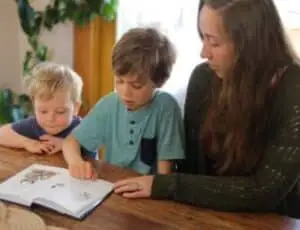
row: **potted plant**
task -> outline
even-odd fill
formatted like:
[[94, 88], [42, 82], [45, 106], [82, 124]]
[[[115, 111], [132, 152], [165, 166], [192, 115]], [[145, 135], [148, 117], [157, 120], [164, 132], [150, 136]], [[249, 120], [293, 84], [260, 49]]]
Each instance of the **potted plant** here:
[[[44, 29], [51, 31], [55, 25], [68, 21], [72, 21], [77, 25], [83, 26], [87, 24], [92, 20], [99, 16], [107, 20], [114, 20], [116, 16], [118, 1], [114, 0], [52, 0], [47, 4], [44, 10], [35, 10], [31, 5], [29, 0], [15, 0], [17, 5], [19, 18], [22, 29], [27, 37], [30, 46], [30, 50], [26, 52], [23, 64], [23, 72], [24, 76], [29, 74], [34, 66], [38, 63], [49, 59], [48, 48], [45, 44], [42, 44], [39, 38], [41, 33]], [[9, 89], [0, 89], [0, 124], [3, 124], [23, 119], [30, 115], [31, 111], [30, 101], [29, 97], [23, 94], [19, 95], [16, 94]]]
[[11, 89], [2, 89], [4, 90], [0, 90], [0, 125], [17, 121], [25, 118], [31, 115], [31, 104], [30, 100], [28, 96], [24, 94], [18, 95], [13, 93]]

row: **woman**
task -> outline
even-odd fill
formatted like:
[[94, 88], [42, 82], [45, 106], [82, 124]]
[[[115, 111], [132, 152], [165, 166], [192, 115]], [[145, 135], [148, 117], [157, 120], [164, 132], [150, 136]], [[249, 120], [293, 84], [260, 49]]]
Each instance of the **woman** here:
[[188, 88], [185, 110], [185, 119], [187, 142], [186, 161], [179, 167], [184, 173], [139, 177], [116, 182], [115, 192], [129, 198], [148, 197], [155, 199], [168, 199], [213, 209], [228, 211], [246, 211], [267, 212], [272, 211], [300, 218], [300, 187], [298, 182], [300, 167], [300, 67], [285, 38], [281, 22], [272, 0], [205, 0], [200, 2], [198, 17], [198, 31], [203, 42], [202, 57], [208, 61], [196, 67], [192, 74]]

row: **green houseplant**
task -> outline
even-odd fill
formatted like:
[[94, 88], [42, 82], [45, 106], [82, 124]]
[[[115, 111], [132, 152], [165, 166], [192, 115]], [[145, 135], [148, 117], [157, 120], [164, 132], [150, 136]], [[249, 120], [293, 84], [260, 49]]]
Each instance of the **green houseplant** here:
[[[44, 29], [51, 31], [55, 25], [69, 21], [73, 22], [77, 25], [83, 26], [87, 24], [91, 21], [100, 16], [106, 20], [114, 20], [116, 16], [118, 2], [115, 0], [51, 0], [49, 4], [45, 7], [44, 11], [36, 11], [31, 5], [29, 0], [15, 0], [17, 6], [20, 23], [23, 31], [27, 37], [28, 42], [31, 48], [26, 52], [23, 63], [23, 74], [28, 75], [36, 64], [50, 59], [48, 47], [40, 41], [40, 35]], [[9, 89], [0, 89], [0, 124], [15, 121], [27, 117], [30, 113], [30, 107], [28, 106], [29, 98], [25, 95], [16, 95]]]
[[2, 124], [9, 123], [11, 122], [20, 120], [25, 118], [28, 117], [31, 112], [31, 105], [30, 100], [28, 96], [24, 94], [18, 95], [13, 93], [11, 89], [3, 89], [1, 90], [0, 91], [0, 125]]

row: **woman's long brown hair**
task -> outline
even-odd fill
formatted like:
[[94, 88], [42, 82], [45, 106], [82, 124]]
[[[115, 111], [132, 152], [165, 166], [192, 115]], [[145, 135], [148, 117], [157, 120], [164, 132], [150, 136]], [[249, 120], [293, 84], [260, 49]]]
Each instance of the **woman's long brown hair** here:
[[284, 34], [284, 30], [275, 6], [272, 0], [204, 0], [200, 2], [198, 16], [201, 12], [202, 7], [206, 5], [217, 11], [222, 16], [224, 29], [234, 45], [236, 60], [233, 60], [233, 69], [221, 80], [217, 80], [213, 90], [212, 101], [207, 117], [201, 128], [201, 142], [210, 150], [212, 159], [215, 160], [217, 173], [224, 175], [243, 175], [251, 173], [256, 167], [264, 151], [266, 146], [270, 128], [270, 121], [271, 97], [272, 91], [281, 78], [286, 68], [294, 59], [292, 52]]

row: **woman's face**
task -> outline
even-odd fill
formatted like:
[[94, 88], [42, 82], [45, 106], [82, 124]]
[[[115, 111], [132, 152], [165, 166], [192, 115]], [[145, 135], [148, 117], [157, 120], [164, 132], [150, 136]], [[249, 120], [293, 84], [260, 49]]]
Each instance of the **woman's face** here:
[[218, 12], [206, 5], [204, 5], [200, 12], [198, 22], [199, 29], [203, 43], [203, 45], [201, 53], [201, 57], [207, 59], [211, 69], [215, 71], [217, 75], [221, 78], [225, 76], [227, 72], [231, 70], [235, 58], [233, 42], [229, 39], [223, 27], [222, 19]]

